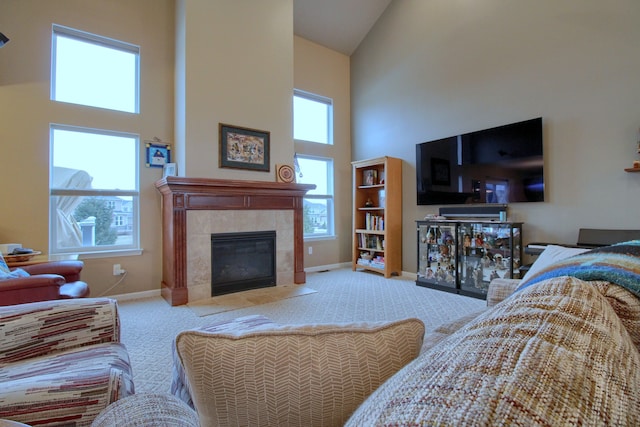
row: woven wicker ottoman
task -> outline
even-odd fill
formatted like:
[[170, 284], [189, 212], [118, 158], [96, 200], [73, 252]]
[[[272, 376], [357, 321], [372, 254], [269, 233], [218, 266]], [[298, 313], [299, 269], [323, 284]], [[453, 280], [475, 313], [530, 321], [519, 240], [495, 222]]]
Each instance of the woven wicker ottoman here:
[[179, 399], [169, 394], [142, 393], [132, 395], [117, 401], [110, 405], [101, 412], [92, 423], [92, 427], [135, 427], [143, 426], [166, 427], [199, 427], [199, 421], [196, 412]]

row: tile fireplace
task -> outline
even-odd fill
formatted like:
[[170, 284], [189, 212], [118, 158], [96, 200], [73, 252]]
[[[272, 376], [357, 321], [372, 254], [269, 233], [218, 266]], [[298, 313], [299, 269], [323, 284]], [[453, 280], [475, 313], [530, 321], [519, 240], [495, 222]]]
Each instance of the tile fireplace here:
[[156, 187], [162, 196], [163, 252], [163, 275], [161, 287], [162, 296], [170, 304], [175, 306], [211, 296], [211, 234], [233, 232], [276, 231], [276, 267], [277, 285], [294, 283], [299, 284], [305, 283], [303, 244], [303, 198], [307, 191], [313, 189], [315, 185], [290, 183], [177, 177], [166, 177], [156, 182]]

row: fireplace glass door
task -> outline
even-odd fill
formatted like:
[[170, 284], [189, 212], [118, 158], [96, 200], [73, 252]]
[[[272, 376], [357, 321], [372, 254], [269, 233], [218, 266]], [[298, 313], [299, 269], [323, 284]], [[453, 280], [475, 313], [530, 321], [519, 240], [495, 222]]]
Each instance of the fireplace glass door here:
[[212, 268], [211, 289], [211, 295], [214, 296], [247, 290], [272, 286], [276, 286], [276, 231], [261, 231], [259, 232], [221, 233], [211, 234], [211, 264]]

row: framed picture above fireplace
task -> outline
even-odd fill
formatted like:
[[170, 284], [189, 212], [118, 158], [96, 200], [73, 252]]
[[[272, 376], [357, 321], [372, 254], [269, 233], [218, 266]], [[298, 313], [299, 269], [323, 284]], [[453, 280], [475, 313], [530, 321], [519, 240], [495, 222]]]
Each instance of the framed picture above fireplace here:
[[221, 168], [231, 168], [252, 170], [270, 172], [270, 132], [255, 129], [245, 128], [219, 123], [219, 164]]

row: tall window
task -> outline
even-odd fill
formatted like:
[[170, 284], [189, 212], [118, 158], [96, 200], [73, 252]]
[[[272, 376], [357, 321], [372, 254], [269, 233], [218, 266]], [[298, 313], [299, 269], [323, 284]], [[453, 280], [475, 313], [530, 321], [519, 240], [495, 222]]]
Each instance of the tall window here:
[[[305, 238], [334, 236], [334, 198], [333, 159], [329, 157], [320, 157], [306, 153], [303, 148], [296, 156], [296, 181], [300, 183], [316, 184], [316, 189], [308, 192], [303, 200], [304, 217], [303, 224]], [[333, 145], [333, 104], [331, 99], [306, 92], [295, 90], [293, 99], [294, 109], [294, 138], [297, 143], [305, 143], [329, 145]], [[307, 144], [297, 144], [303, 147]]]
[[[50, 253], [107, 254], [111, 252], [139, 251], [139, 135], [113, 129], [107, 130], [61, 124], [50, 124]], [[133, 113], [139, 113], [139, 48], [133, 45], [54, 24], [52, 37], [51, 100], [72, 103], [93, 108], [102, 108], [105, 116], [113, 115], [112, 110]]]
[[[139, 245], [138, 230], [138, 203], [139, 197], [137, 172], [139, 140], [137, 135], [51, 124], [50, 217], [50, 244], [52, 253], [89, 253], [137, 249]], [[106, 161], [117, 152], [117, 163]], [[110, 152], [108, 158], [100, 154]]]
[[315, 184], [316, 188], [307, 192], [303, 200], [303, 212], [304, 216], [303, 225], [305, 238], [333, 236], [334, 232], [333, 179], [333, 159], [328, 158], [314, 157], [297, 154], [296, 160], [298, 172], [297, 177], [297, 183]]

